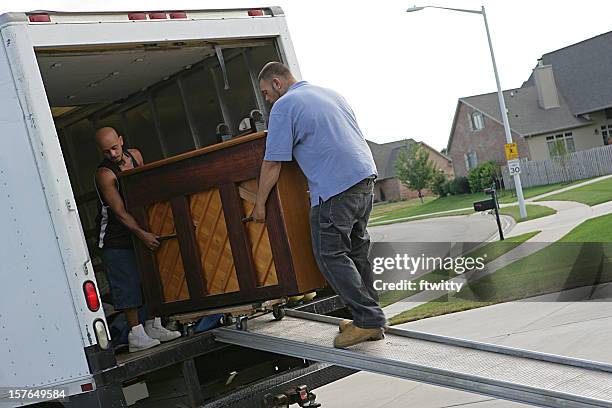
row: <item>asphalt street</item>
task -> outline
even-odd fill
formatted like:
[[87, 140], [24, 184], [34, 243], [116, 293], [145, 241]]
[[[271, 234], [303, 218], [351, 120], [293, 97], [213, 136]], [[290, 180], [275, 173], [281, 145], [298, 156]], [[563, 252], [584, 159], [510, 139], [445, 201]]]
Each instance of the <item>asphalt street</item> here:
[[[497, 225], [494, 216], [484, 213], [476, 213], [471, 215], [455, 216], [448, 216], [436, 218], [430, 218], [367, 228], [373, 242], [481, 242], [486, 241], [493, 237], [497, 237]], [[504, 223], [508, 223], [508, 217], [503, 217]]]

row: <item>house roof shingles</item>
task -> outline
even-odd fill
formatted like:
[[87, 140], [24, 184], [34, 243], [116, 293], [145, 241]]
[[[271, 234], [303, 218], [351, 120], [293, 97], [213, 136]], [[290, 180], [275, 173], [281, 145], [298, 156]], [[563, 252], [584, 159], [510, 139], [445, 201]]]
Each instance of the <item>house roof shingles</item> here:
[[381, 180], [389, 178], [396, 177], [396, 174], [394, 164], [399, 152], [399, 150], [407, 145], [410, 145], [417, 142], [411, 139], [397, 141], [383, 144], [378, 144], [374, 142], [367, 140], [367, 142], [371, 150], [378, 172], [378, 180]]
[[416, 143], [420, 144], [427, 148], [432, 153], [438, 154], [450, 162], [451, 160], [449, 157], [439, 152], [426, 144], [422, 142], [417, 142], [412, 139], [405, 139], [402, 140], [380, 144], [367, 140], [366, 140], [371, 150], [378, 172], [378, 180], [396, 177], [395, 163], [401, 149], [407, 146], [411, 146]]
[[[546, 110], [539, 108], [537, 90], [534, 85], [517, 89], [504, 91], [504, 97], [511, 129], [522, 136], [530, 136], [560, 129], [565, 129], [583, 126], [589, 123], [587, 120], [574, 116], [570, 110], [567, 101], [559, 91], [559, 101], [560, 107]], [[498, 122], [502, 123], [497, 92], [473, 96], [459, 99], [464, 103], [480, 111]]]
[[[541, 59], [545, 65], [552, 65], [556, 83], [559, 90], [566, 98], [570, 110], [575, 116], [604, 109], [612, 106], [612, 83], [610, 71], [612, 64], [612, 31], [611, 31], [543, 55]], [[533, 73], [524, 85], [534, 85]]]

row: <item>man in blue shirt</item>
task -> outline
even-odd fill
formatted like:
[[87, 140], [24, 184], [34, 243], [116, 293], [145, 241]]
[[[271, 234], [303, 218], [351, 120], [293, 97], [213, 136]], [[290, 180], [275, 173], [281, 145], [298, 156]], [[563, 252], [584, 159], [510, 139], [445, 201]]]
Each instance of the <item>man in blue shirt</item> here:
[[343, 97], [331, 90], [312, 85], [305, 81], [297, 81], [286, 66], [277, 62], [269, 62], [262, 70], [259, 76], [261, 90], [267, 101], [273, 104], [269, 121], [265, 156], [261, 168], [257, 198], [252, 219], [262, 223], [265, 218], [265, 204], [269, 194], [278, 179], [282, 162], [296, 160], [308, 180], [311, 204], [310, 221], [313, 249], [319, 268], [330, 285], [342, 299], [352, 314], [354, 320], [341, 323], [340, 332], [334, 340], [334, 347], [346, 347], [368, 340], [381, 340], [384, 336], [385, 316], [378, 304], [378, 296], [373, 286], [373, 275], [368, 256], [370, 239], [366, 228], [372, 206], [374, 180], [377, 174], [371, 152], [358, 126], [353, 112]]

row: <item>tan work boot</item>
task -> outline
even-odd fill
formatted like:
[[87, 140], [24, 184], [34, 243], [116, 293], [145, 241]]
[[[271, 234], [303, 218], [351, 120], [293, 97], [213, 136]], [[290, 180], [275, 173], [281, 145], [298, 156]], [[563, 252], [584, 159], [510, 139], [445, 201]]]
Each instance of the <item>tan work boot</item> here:
[[358, 344], [366, 341], [375, 340], [382, 340], [384, 337], [384, 329], [382, 328], [366, 329], [357, 327], [352, 324], [346, 324], [342, 330], [334, 339], [334, 347], [339, 348], [344, 348]]
[[342, 333], [347, 327], [353, 323], [352, 320], [344, 319], [342, 319], [339, 324], [339, 332]]
[[[339, 332], [341, 333], [346, 330], [347, 326], [353, 325], [353, 321], [351, 320], [346, 319], [342, 319], [339, 324]], [[372, 339], [370, 340], [379, 340], [384, 338], [384, 331], [382, 332], [380, 336]], [[387, 326], [383, 327], [386, 331]]]

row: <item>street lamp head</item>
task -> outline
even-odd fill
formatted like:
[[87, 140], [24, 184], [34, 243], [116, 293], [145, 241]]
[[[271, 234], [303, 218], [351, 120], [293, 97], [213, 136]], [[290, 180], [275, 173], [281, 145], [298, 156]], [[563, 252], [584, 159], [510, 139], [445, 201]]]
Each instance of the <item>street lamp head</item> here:
[[406, 12], [413, 12], [422, 10], [426, 7], [420, 7], [414, 6], [412, 7], [407, 9]]

